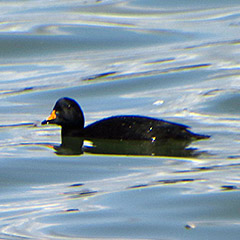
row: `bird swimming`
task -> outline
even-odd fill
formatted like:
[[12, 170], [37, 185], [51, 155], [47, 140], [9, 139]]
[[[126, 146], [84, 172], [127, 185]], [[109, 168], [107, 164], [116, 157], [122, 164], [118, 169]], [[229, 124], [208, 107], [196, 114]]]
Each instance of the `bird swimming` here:
[[104, 139], [127, 140], [144, 140], [153, 142], [158, 141], [175, 140], [192, 141], [204, 139], [207, 139], [211, 136], [194, 133], [190, 131], [188, 126], [163, 120], [161, 119], [135, 115], [122, 115], [114, 116], [102, 119], [84, 127], [84, 114], [79, 104], [73, 99], [65, 97], [59, 99], [56, 103], [50, 115], [46, 120], [42, 121], [42, 125], [49, 124], [55, 124], [60, 125], [62, 129], [61, 132], [62, 137], [81, 137], [85, 139]]

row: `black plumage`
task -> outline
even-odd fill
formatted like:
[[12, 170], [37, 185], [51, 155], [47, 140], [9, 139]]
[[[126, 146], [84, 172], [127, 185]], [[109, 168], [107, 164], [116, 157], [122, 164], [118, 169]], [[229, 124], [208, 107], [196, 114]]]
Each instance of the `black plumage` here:
[[57, 101], [49, 118], [43, 121], [42, 124], [56, 124], [62, 126], [62, 137], [82, 137], [86, 139], [92, 138], [101, 139], [131, 140], [145, 140], [154, 142], [157, 141], [162, 141], [172, 139], [177, 140], [191, 141], [210, 138], [208, 136], [194, 133], [190, 131], [188, 126], [155, 118], [133, 115], [124, 115], [109, 117], [98, 121], [84, 127], [84, 116], [81, 108], [75, 100], [68, 98], [62, 98]]

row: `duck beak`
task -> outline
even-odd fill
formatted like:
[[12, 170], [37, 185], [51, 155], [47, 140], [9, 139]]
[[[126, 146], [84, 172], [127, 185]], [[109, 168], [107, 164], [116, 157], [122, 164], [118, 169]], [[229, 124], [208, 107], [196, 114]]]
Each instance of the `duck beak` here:
[[42, 121], [41, 125], [42, 124], [43, 125], [48, 124], [51, 120], [55, 120], [57, 116], [56, 115], [56, 110], [53, 110], [50, 115], [46, 120]]

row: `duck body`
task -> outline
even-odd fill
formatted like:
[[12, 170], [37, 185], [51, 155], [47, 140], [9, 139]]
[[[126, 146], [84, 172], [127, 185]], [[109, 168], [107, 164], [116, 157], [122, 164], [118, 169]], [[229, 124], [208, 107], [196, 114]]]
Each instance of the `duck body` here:
[[56, 103], [50, 117], [42, 122], [42, 124], [56, 124], [62, 126], [62, 137], [82, 137], [85, 139], [105, 139], [128, 140], [145, 140], [154, 142], [157, 141], [173, 139], [174, 140], [179, 140], [190, 141], [210, 138], [208, 136], [194, 133], [190, 131], [188, 126], [176, 123], [170, 122], [155, 118], [133, 115], [122, 115], [110, 117], [100, 120], [84, 127], [84, 115], [79, 105], [75, 100], [68, 98], [61, 98]]
[[153, 142], [159, 140], [173, 139], [178, 140], [191, 140], [204, 138], [206, 136], [196, 134], [189, 131], [187, 126], [166, 121], [155, 118], [146, 117], [140, 116], [132, 116], [124, 115], [122, 116], [115, 116], [107, 118], [101, 120], [91, 124], [84, 128], [82, 132], [82, 136], [88, 138], [88, 137], [95, 138], [115, 139], [126, 140], [149, 140]]

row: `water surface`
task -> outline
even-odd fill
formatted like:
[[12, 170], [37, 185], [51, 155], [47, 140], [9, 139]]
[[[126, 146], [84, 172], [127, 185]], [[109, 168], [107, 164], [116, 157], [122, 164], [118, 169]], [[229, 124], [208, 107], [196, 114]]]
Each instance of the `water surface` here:
[[[1, 1], [0, 50], [1, 92], [0, 121], [0, 182], [1, 186], [0, 209], [1, 214], [0, 237], [4, 239], [77, 239], [83, 238], [114, 239], [238, 239], [239, 233], [239, 138], [239, 99], [239, 22], [239, 1], [143, 1], [90, 1]], [[61, 143], [60, 129], [56, 126], [41, 126], [40, 122], [48, 116], [56, 100], [64, 95], [73, 98], [79, 102], [84, 111], [87, 124], [104, 117], [120, 114], [146, 115], [189, 125], [194, 132], [211, 135], [211, 139], [192, 143], [189, 147], [201, 153], [194, 157], [102, 154], [85, 152], [78, 155], [58, 155], [53, 147]]]

